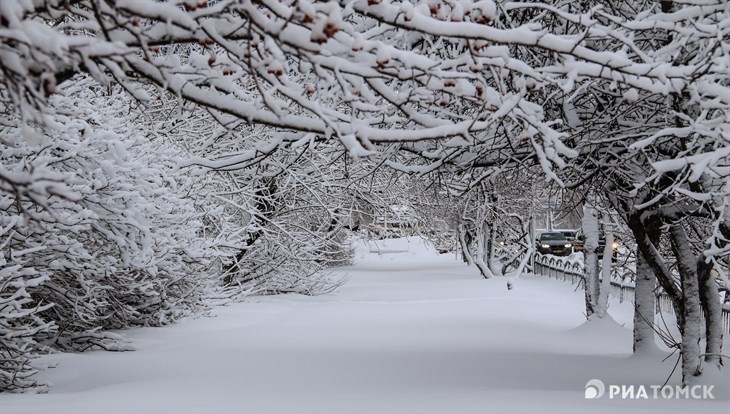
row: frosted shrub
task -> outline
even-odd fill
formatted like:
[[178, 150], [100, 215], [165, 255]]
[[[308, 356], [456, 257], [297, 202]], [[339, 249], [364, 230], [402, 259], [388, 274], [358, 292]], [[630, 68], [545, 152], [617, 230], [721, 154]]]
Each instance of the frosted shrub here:
[[209, 270], [207, 245], [199, 234], [200, 225], [193, 203], [178, 196], [177, 179], [171, 172], [173, 163], [165, 161], [163, 149], [154, 148], [124, 122], [123, 99], [111, 100], [88, 82], [81, 80], [73, 98], [58, 97], [54, 101], [56, 113], [50, 117], [44, 129], [25, 126], [5, 129], [7, 139], [3, 142], [0, 176], [4, 179], [0, 191], [1, 221], [3, 254], [0, 258], [0, 336], [3, 358], [0, 367], [0, 388], [10, 390], [33, 386], [28, 378], [33, 372], [28, 363], [41, 345], [70, 350], [83, 350], [94, 347], [112, 350], [130, 349], [121, 337], [104, 331], [132, 326], [151, 326], [167, 324], [205, 309], [214, 269]]

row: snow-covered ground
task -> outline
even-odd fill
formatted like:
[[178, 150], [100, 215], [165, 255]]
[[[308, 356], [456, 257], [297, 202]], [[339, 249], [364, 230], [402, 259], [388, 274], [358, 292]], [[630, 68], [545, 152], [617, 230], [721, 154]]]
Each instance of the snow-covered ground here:
[[[139, 350], [121, 353], [97, 352], [45, 356], [40, 362], [57, 367], [43, 371], [39, 378], [54, 384], [49, 395], [0, 395], [0, 414], [233, 413], [338, 413], [586, 413], [693, 412], [706, 414], [730, 412], [728, 375], [716, 378], [715, 401], [584, 399], [585, 382], [595, 378], [611, 384], [662, 384], [676, 361], [675, 356], [662, 363], [663, 354], [639, 359], [631, 356], [630, 303], [612, 307], [615, 320], [584, 325], [582, 294], [566, 283], [531, 276], [518, 279], [514, 290], [507, 291], [505, 278], [481, 280], [476, 270], [465, 267], [452, 256], [439, 256], [417, 239], [382, 242], [377, 247], [360, 245], [357, 265], [339, 271], [350, 280], [334, 294], [316, 297], [289, 295], [253, 299], [248, 302], [214, 310], [214, 318], [200, 318], [164, 328], [137, 329], [125, 332]], [[680, 381], [676, 373], [670, 383]]]

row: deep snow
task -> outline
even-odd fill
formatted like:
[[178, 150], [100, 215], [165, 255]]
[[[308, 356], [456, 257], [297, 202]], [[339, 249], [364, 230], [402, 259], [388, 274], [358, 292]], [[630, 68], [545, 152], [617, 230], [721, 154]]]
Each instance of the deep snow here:
[[[584, 324], [582, 294], [569, 284], [529, 275], [517, 280], [515, 290], [506, 290], [506, 278], [480, 279], [477, 271], [456, 261], [453, 255], [439, 256], [417, 239], [404, 239], [359, 246], [357, 265], [337, 271], [350, 277], [347, 283], [333, 294], [316, 297], [293, 295], [259, 298], [213, 311], [215, 317], [205, 317], [162, 328], [135, 329], [125, 332], [139, 350], [120, 353], [101, 352], [49, 355], [38, 362], [57, 367], [43, 371], [39, 378], [54, 384], [49, 395], [0, 395], [0, 414], [233, 413], [520, 413], [607, 413], [672, 412], [730, 413], [728, 374], [714, 378], [716, 401], [583, 399], [586, 381], [595, 378], [614, 384], [663, 384], [677, 357], [660, 362], [666, 353], [641, 358], [631, 357], [631, 304], [614, 305], [609, 311], [617, 319]], [[680, 382], [675, 374], [670, 383]]]

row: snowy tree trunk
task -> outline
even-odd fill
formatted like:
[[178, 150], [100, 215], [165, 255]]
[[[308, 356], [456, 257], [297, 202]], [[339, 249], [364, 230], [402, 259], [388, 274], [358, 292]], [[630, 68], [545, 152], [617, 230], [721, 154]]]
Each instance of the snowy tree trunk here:
[[656, 246], [662, 235], [662, 230], [661, 223], [657, 216], [648, 220], [642, 219], [639, 212], [634, 212], [628, 217], [628, 222], [637, 244], [637, 248], [641, 253], [646, 263], [653, 271], [658, 284], [671, 299], [672, 304], [677, 321], [677, 325], [681, 332], [684, 325], [683, 320], [684, 316], [682, 294], [679, 286], [675, 282], [671, 272], [664, 261]]
[[470, 252], [470, 246], [471, 238], [464, 225], [460, 224], [458, 227], [458, 232], [459, 242], [461, 249], [462, 256], [462, 260], [470, 266], [474, 265], [474, 260]]
[[670, 236], [673, 250], [677, 258], [678, 268], [681, 277], [683, 300], [683, 323], [681, 348], [682, 352], [682, 364], [683, 384], [689, 386], [695, 385], [702, 371], [701, 365], [700, 348], [702, 321], [699, 286], [695, 263], [695, 257], [691, 249], [685, 230], [679, 225], [673, 225], [670, 229]]
[[656, 287], [656, 277], [651, 267], [637, 247], [636, 255], [637, 257], [637, 273], [635, 283], [635, 301], [634, 318], [633, 341], [633, 350], [635, 354], [639, 354], [648, 352], [657, 349], [654, 339], [654, 320], [656, 301], [655, 289]]
[[529, 219], [528, 230], [528, 249], [530, 270], [535, 273], [535, 255], [537, 251], [536, 240], [535, 227], [536, 229], [535, 217], [531, 210]]
[[608, 300], [611, 282], [611, 271], [613, 234], [608, 224], [606, 226], [605, 243], [601, 270], [602, 276], [598, 297], [596, 312], [596, 315], [600, 318], [605, 317], [608, 309]]
[[488, 262], [490, 270], [494, 275], [498, 276], [502, 276], [502, 264], [499, 259], [496, 249], [498, 244], [496, 238], [497, 233], [496, 228], [497, 227], [493, 222], [489, 227], [488, 257]]
[[586, 315], [589, 319], [595, 312], [598, 293], [598, 260], [596, 252], [599, 242], [598, 220], [595, 209], [585, 207], [582, 225], [585, 240], [584, 244], [585, 282], [585, 293]]
[[723, 365], [720, 355], [722, 351], [723, 337], [722, 306], [717, 284], [711, 274], [712, 265], [705, 261], [704, 255], [701, 255], [697, 267], [701, 305], [705, 316], [706, 343], [705, 356], [705, 361], [719, 368]]
[[486, 279], [488, 279], [494, 276], [485, 260], [486, 254], [486, 248], [485, 243], [487, 240], [487, 236], [484, 231], [482, 227], [477, 230], [476, 240], [477, 240], [476, 254], [473, 255], [473, 259], [476, 266], [479, 270], [482, 276]]

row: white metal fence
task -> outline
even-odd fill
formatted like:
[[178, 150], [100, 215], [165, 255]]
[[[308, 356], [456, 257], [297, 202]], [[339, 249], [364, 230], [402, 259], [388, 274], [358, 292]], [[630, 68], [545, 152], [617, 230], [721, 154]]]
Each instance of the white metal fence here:
[[[582, 262], [573, 262], [565, 258], [549, 255], [536, 254], [534, 264], [534, 273], [560, 280], [569, 281], [574, 285], [580, 285], [584, 283], [584, 268]], [[623, 278], [612, 271], [611, 289], [608, 295], [618, 298], [620, 302], [629, 301], [634, 302], [634, 282], [627, 278]], [[674, 314], [674, 308], [670, 297], [664, 293], [657, 294], [656, 307], [656, 313], [662, 312], [670, 314]], [[723, 306], [723, 326], [726, 333], [730, 333], [730, 310]]]

